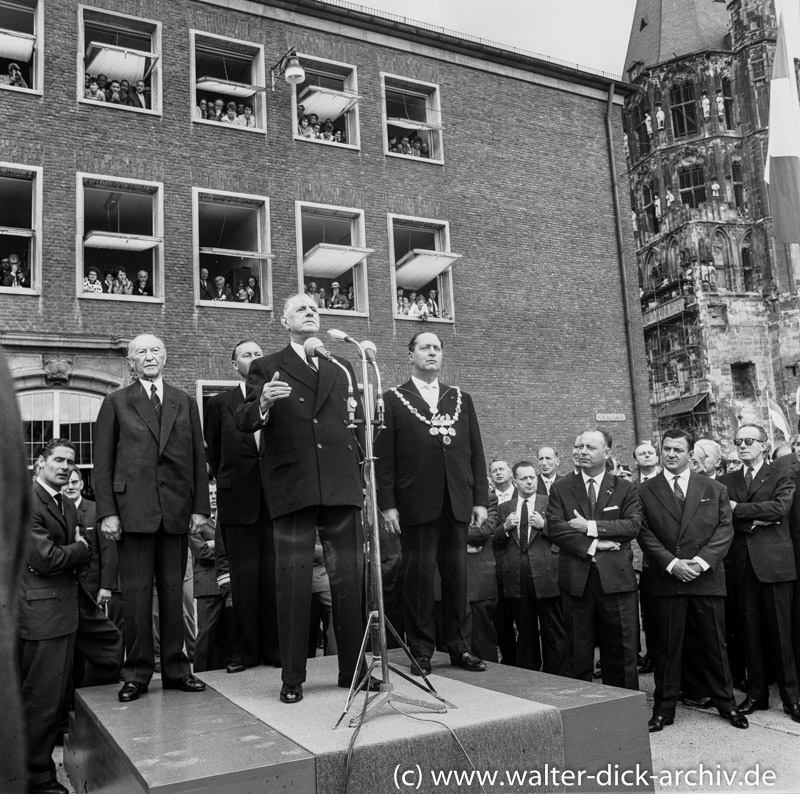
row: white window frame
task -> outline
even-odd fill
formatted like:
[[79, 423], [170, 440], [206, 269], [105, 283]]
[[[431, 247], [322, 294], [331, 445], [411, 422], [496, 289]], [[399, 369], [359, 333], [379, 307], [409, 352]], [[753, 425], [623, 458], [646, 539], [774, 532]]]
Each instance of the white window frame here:
[[[28, 88], [0, 84], [2, 90], [21, 92], [27, 94], [43, 95], [44, 63], [44, 0], [33, 0], [33, 2], [16, 2], [12, 0], [0, 0], [0, 18], [2, 18], [2, 7], [29, 9], [32, 5], [34, 26], [32, 58], [30, 68], [30, 74], [31, 80]], [[0, 26], [9, 35], [29, 39], [28, 35], [4, 27], [1, 21]]]
[[[381, 82], [382, 125], [384, 153], [386, 157], [396, 157], [404, 160], [430, 164], [444, 165], [443, 133], [440, 89], [437, 84], [424, 82], [399, 75], [380, 72]], [[387, 104], [386, 95], [387, 89], [393, 91], [405, 92], [409, 94], [424, 97], [426, 102], [427, 123], [419, 129], [429, 129], [432, 137], [436, 135], [438, 139], [438, 157], [432, 157], [425, 158], [389, 151], [389, 136], [388, 132], [389, 120], [387, 113]]]
[[[76, 178], [76, 294], [79, 299], [163, 304], [165, 292], [164, 285], [164, 228], [163, 183], [107, 175], [78, 172]], [[152, 248], [154, 252], [151, 281], [154, 296], [123, 295], [104, 293], [83, 293], [83, 282], [85, 270], [84, 249], [84, 223], [85, 219], [84, 206], [84, 191], [87, 186], [85, 182], [93, 180], [110, 184], [108, 190], [115, 190], [111, 185], [118, 186], [142, 187], [152, 189], [153, 211], [153, 234], [151, 239], [159, 240]], [[96, 185], [87, 185], [92, 189]], [[127, 235], [134, 238], [139, 235]]]
[[31, 238], [29, 270], [31, 284], [31, 288], [0, 287], [0, 294], [25, 295], [40, 295], [42, 280], [42, 235], [43, 221], [42, 210], [43, 188], [43, 168], [39, 166], [30, 166], [22, 164], [9, 162], [0, 162], [0, 169], [18, 173], [22, 176], [30, 176], [32, 184], [32, 194], [31, 229], [0, 226], [0, 234]]
[[[193, 226], [193, 282], [195, 305], [199, 306], [256, 311], [272, 311], [272, 279], [271, 266], [272, 260], [270, 236], [270, 212], [269, 199], [263, 196], [193, 187], [192, 192]], [[199, 212], [202, 195], [223, 196], [232, 199], [234, 204], [236, 198], [248, 203], [258, 202], [262, 205], [258, 212], [258, 222], [259, 252], [265, 261], [262, 267], [259, 283], [263, 303], [255, 304], [222, 301], [200, 300], [199, 272], [201, 265], [200, 255], [207, 251], [201, 251], [199, 243]], [[222, 255], [236, 256], [234, 251]]]
[[240, 385], [241, 381], [232, 379], [228, 380], [210, 380], [200, 379], [196, 381], [195, 392], [195, 398], [200, 416], [201, 426], [204, 430], [204, 424], [205, 414], [203, 400], [204, 395], [208, 394], [209, 398]]
[[[267, 122], [266, 105], [266, 78], [264, 46], [250, 41], [217, 35], [192, 28], [190, 32], [190, 116], [193, 122], [197, 124], [230, 129], [265, 135]], [[211, 120], [197, 118], [196, 111], [198, 106], [197, 95], [197, 81], [204, 75], [197, 75], [197, 52], [198, 42], [201, 49], [206, 48], [223, 55], [227, 52], [232, 56], [240, 57], [250, 53], [252, 57], [252, 81], [249, 85], [256, 89], [255, 93], [261, 96], [255, 99], [253, 113], [258, 126], [254, 127], [246, 127], [222, 123]], [[224, 91], [219, 91], [228, 102], [236, 94], [225, 94]], [[246, 84], [236, 84], [242, 86]]]
[[362, 317], [369, 316], [368, 287], [368, 258], [375, 250], [366, 247], [365, 214], [363, 209], [299, 201], [295, 201], [297, 253], [298, 293], [304, 293], [305, 285], [311, 279], [328, 278], [324, 276], [305, 277], [302, 220], [304, 209], [322, 215], [329, 214], [333, 217], [349, 217], [351, 224], [351, 244], [343, 247], [352, 249], [357, 253], [366, 251], [365, 255], [348, 270], [353, 269], [353, 282], [355, 302], [363, 307], [358, 310], [327, 309], [319, 308], [320, 313], [333, 315]]
[[[388, 213], [387, 218], [391, 291], [390, 295], [392, 315], [395, 320], [402, 321], [421, 322], [417, 317], [399, 314], [397, 310], [397, 292], [398, 286], [396, 277], [397, 263], [394, 241], [394, 229], [396, 221], [403, 225], [416, 225], [436, 234], [437, 252], [452, 254], [457, 261], [462, 255], [452, 253], [450, 246], [450, 230], [448, 221]], [[441, 311], [448, 311], [449, 317], [430, 318], [425, 322], [451, 324], [455, 323], [456, 315], [453, 293], [453, 267], [454, 261], [441, 273], [436, 276], [438, 297]]]
[[[299, 123], [297, 107], [304, 102], [298, 98], [298, 85], [292, 86], [291, 99], [291, 105], [293, 129], [293, 136], [295, 140], [356, 150], [360, 150], [360, 125], [359, 108], [361, 97], [358, 92], [357, 71], [356, 67], [348, 64], [298, 53], [297, 57], [305, 70], [340, 77], [344, 80], [344, 86], [342, 94], [347, 94], [354, 103], [343, 115], [348, 115], [349, 119], [345, 122], [347, 130], [347, 141], [343, 143], [305, 137], [297, 132]], [[348, 75], [341, 74], [349, 69]]]
[[[79, 5], [77, 67], [77, 88], [78, 102], [94, 108], [108, 107], [114, 110], [123, 110], [157, 116], [162, 116], [162, 36], [161, 23], [158, 21], [84, 5]], [[150, 94], [151, 108], [147, 109], [90, 100], [85, 97], [84, 77], [87, 71], [85, 59], [88, 48], [92, 42], [87, 40], [86, 31], [87, 15], [90, 23], [113, 26], [116, 20], [120, 29], [138, 33], [146, 33], [145, 28], [151, 28], [151, 52], [128, 49], [127, 51], [139, 55], [152, 55], [156, 61], [146, 73], [150, 80]], [[134, 24], [125, 25], [125, 20], [135, 20]], [[132, 89], [135, 81], [131, 81]], [[128, 48], [116, 48], [124, 50]]]

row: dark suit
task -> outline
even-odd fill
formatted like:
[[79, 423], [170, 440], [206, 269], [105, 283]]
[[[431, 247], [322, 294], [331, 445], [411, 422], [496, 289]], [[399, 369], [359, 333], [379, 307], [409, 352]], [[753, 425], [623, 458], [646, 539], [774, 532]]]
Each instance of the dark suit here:
[[641, 508], [636, 485], [605, 472], [598, 492], [594, 515], [599, 539], [617, 541], [621, 547], [616, 551], [597, 551], [594, 559], [587, 553], [594, 539], [569, 527], [575, 511], [589, 521], [591, 517], [586, 488], [581, 474], [564, 477], [552, 486], [546, 516], [548, 536], [559, 548], [559, 584], [564, 597], [564, 613], [567, 632], [566, 676], [588, 681], [592, 679], [595, 643], [599, 641], [603, 683], [638, 690], [637, 668], [638, 624], [636, 593], [637, 586], [630, 541], [637, 536], [641, 525]]
[[[727, 487], [730, 500], [737, 503], [733, 511], [734, 539], [725, 561], [726, 575], [734, 590], [741, 614], [748, 679], [750, 683], [748, 698], [765, 702], [769, 696], [767, 672], [765, 668], [765, 655], [769, 653], [777, 677], [782, 700], [786, 704], [799, 703], [798, 676], [792, 642], [792, 606], [793, 584], [796, 579], [795, 556], [789, 528], [789, 515], [795, 490], [795, 479], [791, 474], [765, 462], [754, 478], [749, 494], [745, 486], [744, 468], [720, 478], [720, 482]], [[762, 526], [753, 526], [755, 519], [769, 523]]]
[[215, 301], [233, 301], [234, 299], [231, 289], [225, 284], [221, 290], [217, 288], [216, 284], [211, 284], [209, 288], [209, 299]]
[[126, 657], [124, 679], [147, 685], [155, 669], [152, 622], [152, 595], [154, 578], [159, 600], [161, 675], [166, 680], [180, 679], [191, 672], [183, 650], [183, 580], [188, 557], [187, 535], [192, 514], [210, 514], [207, 474], [201, 425], [197, 405], [186, 393], [164, 383], [160, 423], [140, 381], [106, 396], [98, 414], [94, 435], [95, 481], [98, 523], [106, 516], [119, 515], [123, 533], [118, 545], [119, 574], [124, 607]]
[[[289, 346], [280, 351], [252, 362], [247, 379], [247, 400], [237, 408], [237, 426], [246, 433], [262, 429], [263, 461], [261, 467], [262, 484], [274, 527], [277, 568], [279, 644], [285, 685], [303, 684], [305, 677], [315, 535], [318, 527], [332, 592], [334, 629], [338, 646], [340, 676], [349, 679], [360, 665], [359, 652], [363, 631], [362, 588], [363, 560], [363, 532], [361, 522], [363, 496], [358, 442], [346, 425], [347, 380], [337, 365], [320, 358], [318, 374]], [[275, 402], [262, 428], [259, 405], [262, 387], [276, 373], [293, 388], [290, 396]], [[354, 380], [351, 366], [341, 358]]]
[[33, 487], [33, 517], [28, 565], [23, 572], [18, 630], [22, 694], [27, 731], [29, 780], [30, 784], [40, 784], [57, 778], [52, 758], [61, 712], [65, 701], [75, 646], [81, 647], [84, 656], [93, 661], [87, 668], [86, 685], [110, 684], [116, 681], [119, 671], [120, 634], [118, 630], [102, 613], [79, 581], [78, 569], [90, 562], [90, 551], [84, 543], [76, 540], [77, 512], [69, 500], [63, 499], [63, 515], [54, 499], [37, 480]]
[[[467, 609], [467, 556], [468, 528], [473, 506], [488, 506], [488, 489], [481, 436], [471, 397], [462, 391], [460, 416], [453, 426], [456, 435], [447, 437], [452, 443], [445, 445], [443, 436], [429, 434], [430, 426], [411, 413], [391, 389], [385, 393], [385, 429], [378, 435], [375, 444], [377, 497], [380, 510], [396, 508], [399, 514], [403, 560], [404, 625], [410, 650], [414, 656], [431, 656], [435, 649], [434, 570], [437, 565], [442, 576], [443, 599], [442, 606], [447, 645], [451, 655], [458, 656], [469, 648], [461, 633]], [[410, 379], [398, 389], [423, 417], [430, 420], [433, 412]], [[457, 411], [457, 390], [439, 383], [438, 414], [454, 417]]]
[[239, 386], [211, 397], [207, 404], [204, 425], [209, 465], [217, 483], [218, 519], [225, 544], [230, 569], [234, 612], [239, 640], [234, 659], [249, 667], [265, 662], [271, 664], [279, 657], [278, 644], [274, 541], [272, 525], [262, 489], [260, 469], [263, 453], [258, 451], [253, 433], [240, 431], [236, 425], [236, 410], [244, 400], [242, 390]]
[[146, 109], [150, 109], [150, 102], [144, 92], [140, 94], [133, 88], [127, 95], [127, 100], [126, 104], [129, 106]]
[[213, 287], [213, 282], [207, 279], [204, 284], [202, 280], [199, 280], [200, 300], [212, 300], [211, 291]]
[[[566, 646], [566, 631], [564, 626], [561, 594], [558, 583], [558, 548], [546, 536], [546, 525], [541, 531], [530, 525], [527, 543], [523, 549], [519, 526], [507, 533], [504, 524], [509, 515], [516, 512], [522, 496], [499, 505], [499, 519], [494, 542], [501, 574], [504, 597], [510, 599], [518, 633], [515, 657], [517, 666], [553, 674], [563, 674], [564, 654]], [[542, 483], [545, 494], [537, 493], [531, 498], [534, 506], [529, 508], [529, 516], [535, 511], [545, 517], [549, 497]]]
[[[704, 679], [705, 687], [718, 709], [726, 713], [736, 709], [725, 644], [724, 600], [726, 588], [723, 560], [733, 539], [730, 504], [725, 487], [706, 477], [691, 473], [683, 506], [675, 497], [672, 484], [663, 473], [641, 485], [639, 493], [643, 511], [643, 521], [638, 541], [648, 559], [652, 604], [660, 630], [655, 650], [655, 697], [653, 715], [674, 718], [681, 682], [682, 653], [688, 612], [692, 614], [694, 625], [700, 636], [697, 646], [702, 654], [702, 664], [697, 666]], [[711, 567], [689, 582], [682, 582], [666, 570], [674, 559], [691, 560], [696, 555]]]

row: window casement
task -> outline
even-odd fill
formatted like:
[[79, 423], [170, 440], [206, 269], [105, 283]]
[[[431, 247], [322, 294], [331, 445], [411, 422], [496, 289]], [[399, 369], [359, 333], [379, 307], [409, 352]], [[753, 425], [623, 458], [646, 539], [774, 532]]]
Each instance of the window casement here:
[[298, 250], [299, 291], [311, 294], [321, 311], [368, 314], [367, 276], [367, 257], [375, 250], [365, 246], [364, 212], [360, 209], [300, 202], [296, 202], [296, 218]]
[[680, 197], [682, 203], [696, 209], [706, 201], [706, 186], [704, 170], [702, 166], [698, 164], [694, 164], [678, 168], [679, 187]]
[[29, 91], [41, 94], [43, 79], [43, 0], [0, 0], [0, 88], [19, 91]]
[[[78, 93], [80, 102], [160, 115], [162, 103], [161, 66], [161, 22], [80, 5], [79, 46], [81, 55], [78, 79]], [[90, 86], [93, 79], [99, 82], [99, 93], [91, 94]], [[120, 92], [116, 91], [116, 83], [120, 83]]]
[[194, 277], [195, 299], [198, 304], [239, 308], [271, 309], [271, 261], [269, 227], [269, 201], [266, 197], [193, 188], [194, 244]]
[[674, 139], [682, 138], [697, 134], [698, 128], [698, 111], [695, 87], [691, 80], [680, 84], [673, 85], [670, 90], [670, 106]]
[[28, 166], [0, 161], [0, 259], [2, 263], [0, 274], [0, 293], [19, 293], [38, 294], [41, 283], [42, 246], [41, 241], [42, 217], [42, 168], [35, 166]]
[[735, 160], [731, 162], [734, 203], [737, 209], [744, 210], [745, 206], [744, 201], [744, 187], [741, 161]]
[[[266, 127], [266, 79], [264, 50], [263, 45], [192, 30], [190, 34], [191, 42], [191, 74], [192, 96], [191, 111], [193, 121], [200, 124], [227, 125], [234, 129], [242, 129], [264, 134]], [[232, 105], [236, 107], [229, 115], [228, 108]]]
[[454, 321], [455, 317], [453, 299], [452, 266], [462, 255], [450, 251], [449, 223], [442, 221], [389, 214], [388, 219], [394, 314], [397, 319], [422, 319], [419, 310], [412, 309], [420, 295], [425, 299], [428, 314], [421, 310], [428, 321]]
[[[77, 178], [77, 261], [76, 286], [80, 298], [105, 299], [162, 303], [164, 294], [163, 239], [163, 184], [108, 176], [78, 173]], [[100, 290], [94, 285], [100, 281]]]
[[439, 87], [434, 84], [425, 83], [394, 75], [382, 73], [383, 93], [384, 153], [391, 156], [407, 157], [425, 162], [443, 163], [441, 108]]
[[722, 95], [724, 103], [724, 121], [726, 129], [734, 129], [733, 106], [733, 99], [731, 79], [728, 77], [723, 77], [721, 81], [722, 91]]
[[360, 147], [358, 109], [360, 97], [357, 88], [356, 67], [305, 55], [297, 56], [305, 71], [305, 81], [293, 87], [292, 104], [295, 122], [294, 139], [356, 148]]
[[642, 188], [643, 204], [646, 219], [647, 231], [650, 233], [658, 233], [660, 229], [661, 225], [662, 210], [660, 197], [658, 191], [658, 184], [655, 180], [643, 184]]

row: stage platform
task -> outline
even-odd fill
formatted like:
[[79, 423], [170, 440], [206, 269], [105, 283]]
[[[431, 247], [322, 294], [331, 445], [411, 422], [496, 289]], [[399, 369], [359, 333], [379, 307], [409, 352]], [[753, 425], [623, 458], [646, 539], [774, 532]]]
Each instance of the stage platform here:
[[[336, 657], [310, 659], [304, 701], [290, 706], [279, 702], [280, 671], [266, 666], [231, 675], [219, 670], [198, 675], [209, 685], [206, 693], [192, 694], [163, 690], [155, 679], [148, 693], [132, 704], [117, 702], [117, 686], [79, 689], [64, 752], [65, 766], [75, 791], [119, 794], [199, 792], [214, 794], [292, 792], [299, 794], [339, 794], [379, 794], [399, 790], [462, 792], [653, 791], [649, 780], [623, 787], [603, 778], [629, 770], [650, 773], [651, 762], [645, 694], [491, 664], [485, 673], [471, 673], [450, 665], [448, 655], [436, 654], [431, 681], [439, 694], [456, 707], [442, 714], [409, 705], [384, 706], [357, 731], [348, 724], [364, 704], [360, 694], [339, 729], [332, 729], [345, 706], [347, 691], [336, 687], [337, 663]], [[396, 692], [426, 700], [422, 692], [399, 676], [391, 677]], [[402, 652], [390, 651], [391, 660], [407, 670]], [[561, 779], [565, 770], [575, 777]]]

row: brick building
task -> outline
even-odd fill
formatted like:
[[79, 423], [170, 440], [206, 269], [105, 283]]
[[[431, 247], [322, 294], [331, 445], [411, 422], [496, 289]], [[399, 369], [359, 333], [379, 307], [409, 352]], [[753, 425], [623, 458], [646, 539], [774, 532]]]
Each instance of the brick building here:
[[[0, 287], [0, 333], [19, 389], [31, 456], [42, 439], [59, 432], [81, 442], [80, 463], [91, 466], [91, 428], [101, 397], [128, 381], [126, 341], [144, 329], [162, 335], [168, 347], [167, 380], [203, 398], [231, 378], [230, 350], [239, 339], [253, 337], [268, 351], [287, 343], [279, 322], [284, 299], [313, 281], [331, 294], [333, 281], [352, 288], [353, 309], [323, 311], [322, 325], [375, 341], [387, 386], [407, 378], [407, 341], [421, 324], [396, 312], [397, 290], [437, 291], [443, 317], [427, 321], [445, 342], [444, 380], [460, 384], [474, 395], [489, 455], [523, 456], [547, 441], [569, 451], [575, 432], [605, 414], [623, 455], [650, 427], [633, 242], [627, 222], [621, 228], [612, 165], [624, 180], [621, 104], [630, 89], [605, 76], [350, 6], [306, 0], [109, 0], [76, 6], [44, 0], [1, 0], [0, 74], [16, 61], [27, 86], [0, 84], [0, 255], [18, 254], [30, 285]], [[199, 277], [222, 277], [234, 294], [254, 276], [259, 294], [252, 303], [210, 300]], [[252, 106], [250, 128], [203, 118], [200, 110], [218, 100]], [[132, 282], [146, 274], [145, 295], [95, 291], [94, 280], [122, 268]], [[306, 138], [298, 118], [313, 113], [332, 122], [333, 140]], [[291, 50], [305, 72], [292, 86], [270, 70]], [[86, 77], [106, 76], [106, 101], [100, 101]], [[129, 104], [120, 104], [114, 81], [130, 84]], [[421, 157], [402, 149], [404, 139], [417, 140]], [[623, 217], [629, 211], [623, 180]]]
[[800, 353], [800, 304], [797, 297], [798, 247], [773, 242], [767, 188], [763, 178], [768, 139], [770, 74], [776, 34], [773, 0], [733, 0], [729, 2], [638, 0], [624, 68], [629, 81], [640, 90], [626, 102], [624, 118], [640, 286], [651, 401], [659, 431], [678, 425], [729, 444], [738, 422], [754, 421], [767, 425], [765, 391], [778, 401], [792, 426]]

